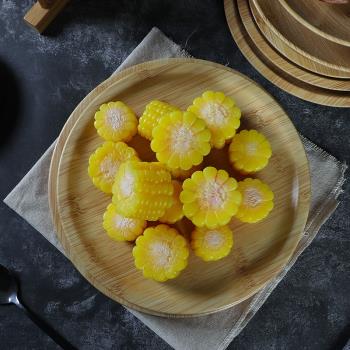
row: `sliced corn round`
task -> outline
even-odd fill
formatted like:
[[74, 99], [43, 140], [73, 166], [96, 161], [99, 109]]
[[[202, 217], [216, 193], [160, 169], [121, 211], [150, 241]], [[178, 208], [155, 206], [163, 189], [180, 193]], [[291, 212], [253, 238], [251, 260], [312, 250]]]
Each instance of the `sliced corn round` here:
[[267, 165], [272, 153], [270, 144], [264, 135], [254, 130], [243, 130], [234, 137], [229, 148], [229, 158], [235, 169], [245, 174], [250, 173], [254, 173], [263, 169]]
[[122, 142], [115, 143], [110, 141], [107, 141], [97, 148], [95, 152], [90, 156], [89, 160], [88, 173], [94, 185], [102, 191], [108, 193], [112, 193], [112, 187], [116, 173], [122, 163], [128, 160], [139, 160], [135, 150]]
[[188, 111], [192, 112], [205, 121], [207, 126], [212, 133], [211, 142], [212, 146], [219, 149], [224, 147], [226, 141], [232, 138], [235, 134], [240, 125], [241, 110], [235, 105], [234, 100], [221, 92], [207, 91], [202, 94], [203, 95], [194, 100], [192, 105], [188, 107]]
[[111, 238], [117, 241], [133, 241], [142, 234], [147, 224], [146, 220], [131, 218], [127, 218], [117, 213], [116, 209], [115, 204], [111, 203], [108, 206], [106, 211], [103, 216], [103, 226], [110, 238]]
[[230, 252], [232, 248], [233, 244], [233, 235], [231, 229], [227, 226], [222, 226], [215, 229], [201, 228], [197, 228], [192, 232], [191, 237], [191, 246], [195, 254], [196, 255], [201, 258], [205, 261], [214, 261], [219, 260], [227, 256]]
[[145, 110], [139, 120], [138, 131], [140, 135], [150, 140], [152, 139], [152, 132], [155, 126], [157, 126], [161, 118], [165, 115], [177, 111], [181, 111], [176, 107], [165, 102], [154, 100], [147, 104]]
[[184, 170], [188, 170], [195, 165], [199, 165], [202, 161], [204, 156], [210, 152], [210, 132], [203, 121], [190, 112], [174, 112], [164, 116], [153, 130], [151, 146], [152, 150], [156, 152], [156, 156], [159, 162], [166, 164], [168, 168], [175, 169], [180, 168]]
[[116, 102], [112, 102], [106, 103], [101, 105], [99, 109], [95, 114], [95, 121], [94, 125], [99, 135], [106, 140], [115, 142], [120, 141], [128, 141], [137, 133], [137, 129], [138, 121], [133, 110], [121, 101]]
[[172, 182], [174, 190], [173, 195], [173, 205], [169, 208], [166, 211], [163, 216], [159, 218], [160, 222], [172, 224], [182, 219], [183, 215], [182, 204], [179, 197], [182, 190], [182, 185], [179, 181], [173, 180]]
[[255, 223], [267, 217], [271, 210], [273, 209], [274, 205], [273, 198], [274, 200], [274, 195], [269, 186], [260, 180], [250, 178], [246, 178], [245, 180], [238, 182], [238, 190], [242, 196], [242, 201], [236, 214], [236, 216], [240, 221], [248, 223]]
[[133, 254], [135, 261], [135, 266], [143, 272], [144, 277], [152, 279], [161, 282], [177, 277], [182, 270], [185, 269], [188, 263], [189, 250], [188, 245], [184, 237], [175, 229], [163, 224], [154, 227], [150, 227], [145, 230], [143, 235], [137, 238], [136, 245], [133, 249]]
[[183, 204], [183, 209], [184, 215], [190, 219], [196, 226], [201, 227], [215, 228], [221, 226], [226, 225], [236, 213], [241, 202], [241, 195], [237, 190], [237, 183], [235, 179], [229, 176], [227, 172], [223, 170], [218, 170], [213, 167], [207, 167], [202, 171], [197, 171], [190, 178], [185, 180], [183, 184], [183, 189], [180, 195], [180, 199]]
[[119, 169], [114, 182], [112, 190], [113, 194], [112, 200], [115, 205], [118, 212], [125, 217], [136, 218], [152, 221], [157, 220], [164, 215], [167, 209], [173, 205], [173, 185], [171, 181], [171, 175], [164, 165], [157, 162], [142, 162], [130, 161], [122, 164]]

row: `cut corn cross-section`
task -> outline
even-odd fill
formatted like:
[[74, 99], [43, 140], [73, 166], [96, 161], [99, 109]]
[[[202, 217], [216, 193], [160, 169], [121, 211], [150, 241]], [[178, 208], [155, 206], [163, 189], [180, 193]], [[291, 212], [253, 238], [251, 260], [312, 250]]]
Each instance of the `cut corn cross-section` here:
[[136, 245], [133, 249], [133, 254], [135, 261], [135, 266], [143, 272], [144, 277], [152, 279], [161, 282], [177, 277], [182, 270], [185, 269], [188, 263], [189, 249], [186, 239], [175, 229], [163, 224], [154, 227], [150, 227], [145, 230], [143, 235], [137, 238]]
[[202, 171], [197, 171], [190, 178], [185, 180], [183, 184], [183, 190], [180, 195], [180, 199], [183, 204], [183, 212], [196, 226], [201, 227], [215, 228], [221, 226], [226, 225], [236, 213], [241, 202], [241, 195], [237, 190], [237, 183], [235, 179], [229, 176], [227, 172], [223, 170], [218, 170], [213, 167], [207, 167]]
[[112, 187], [116, 173], [122, 163], [128, 160], [139, 160], [135, 150], [122, 142], [115, 143], [110, 141], [107, 141], [97, 148], [95, 152], [90, 156], [89, 160], [88, 173], [94, 185], [102, 191], [108, 193], [112, 193]]
[[153, 130], [151, 146], [152, 150], [156, 152], [156, 156], [159, 162], [166, 164], [168, 168], [176, 169], [179, 168], [187, 170], [196, 165], [199, 165], [202, 161], [204, 156], [210, 152], [210, 132], [203, 121], [190, 112], [174, 112], [163, 117], [158, 124]]

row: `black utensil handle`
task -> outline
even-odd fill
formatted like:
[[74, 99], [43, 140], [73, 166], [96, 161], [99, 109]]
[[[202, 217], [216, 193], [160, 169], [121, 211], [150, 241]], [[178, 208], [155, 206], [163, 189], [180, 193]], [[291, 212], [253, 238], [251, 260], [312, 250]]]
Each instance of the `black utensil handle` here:
[[74, 347], [49, 325], [41, 319], [31, 311], [23, 304], [20, 301], [16, 300], [15, 305], [22, 309], [27, 316], [43, 331], [54, 341], [61, 347], [66, 350], [76, 350], [76, 348]]

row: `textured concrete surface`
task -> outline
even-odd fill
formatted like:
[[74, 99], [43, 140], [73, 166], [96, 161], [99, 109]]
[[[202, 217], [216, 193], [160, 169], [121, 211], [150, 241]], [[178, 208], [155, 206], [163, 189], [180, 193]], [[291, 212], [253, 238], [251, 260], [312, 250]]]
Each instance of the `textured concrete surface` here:
[[[77, 0], [72, 2], [48, 30], [46, 36], [39, 36], [23, 23], [22, 17], [33, 1], [25, 0], [0, 0], [0, 80], [1, 84], [0, 103], [0, 195], [2, 199], [14, 187], [57, 136], [67, 117], [80, 100], [97, 84], [108, 77], [153, 26], [157, 26], [196, 57], [215, 61], [237, 69], [261, 84], [282, 104], [300, 132], [340, 159], [350, 162], [350, 110], [324, 107], [305, 102], [279, 90], [267, 81], [246, 61], [233, 42], [226, 24], [221, 0], [169, 0]], [[317, 238], [301, 257], [288, 275], [237, 339], [230, 345], [229, 349], [292, 349], [342, 349], [350, 334], [350, 181], [345, 186], [342, 202], [334, 215], [321, 230]], [[0, 263], [16, 271], [21, 282], [24, 301], [40, 315], [46, 319], [79, 349], [169, 349], [168, 345], [117, 304], [103, 296], [86, 282], [67, 259], [1, 202], [0, 207]], [[14, 307], [0, 307], [0, 349], [56, 349], [55, 345]]]

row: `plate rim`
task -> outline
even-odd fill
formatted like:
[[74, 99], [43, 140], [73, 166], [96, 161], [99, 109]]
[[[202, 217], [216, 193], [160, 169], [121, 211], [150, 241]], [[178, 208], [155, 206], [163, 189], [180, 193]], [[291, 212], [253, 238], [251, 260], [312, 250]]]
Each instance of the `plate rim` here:
[[[102, 293], [121, 304], [132, 309], [153, 315], [175, 318], [186, 318], [202, 316], [212, 314], [229, 308], [247, 299], [258, 292], [262, 288], [280, 272], [290, 259], [300, 240], [306, 224], [310, 207], [311, 193], [311, 184], [309, 164], [304, 147], [297, 131], [294, 125], [283, 108], [274, 98], [274, 97], [253, 80], [241, 73], [231, 68], [213, 62], [192, 58], [167, 58], [144, 62], [126, 69], [111, 76], [101, 83], [88, 94], [81, 101], [71, 114], [64, 126], [57, 140], [53, 153], [50, 165], [50, 169], [48, 182], [49, 188], [49, 204], [52, 217], [57, 236], [63, 246], [67, 256], [85, 279]], [[299, 233], [294, 235], [299, 236], [290, 250], [289, 254], [285, 259], [284, 263], [278, 271], [270, 276], [270, 279], [260, 285], [250, 293], [230, 304], [205, 312], [190, 314], [160, 312], [132, 303], [121, 297], [112, 294], [105, 286], [95, 285], [93, 278], [87, 270], [78, 262], [79, 258], [74, 256], [67, 241], [64, 236], [64, 230], [61, 224], [58, 207], [58, 174], [54, 172], [59, 169], [63, 152], [70, 135], [75, 125], [79, 122], [81, 112], [88, 108], [99, 95], [96, 91], [101, 90], [112, 81], [118, 81], [129, 77], [129, 75], [141, 69], [146, 70], [158, 65], [178, 64], [181, 63], [199, 63], [225, 70], [234, 74], [237, 74], [250, 82], [265, 92], [284, 113], [297, 137], [303, 151], [303, 160], [302, 164], [306, 165], [306, 172], [302, 177], [304, 186], [307, 187], [307, 197], [303, 196], [304, 207], [307, 209]], [[85, 109], [80, 108], [86, 104]]]

